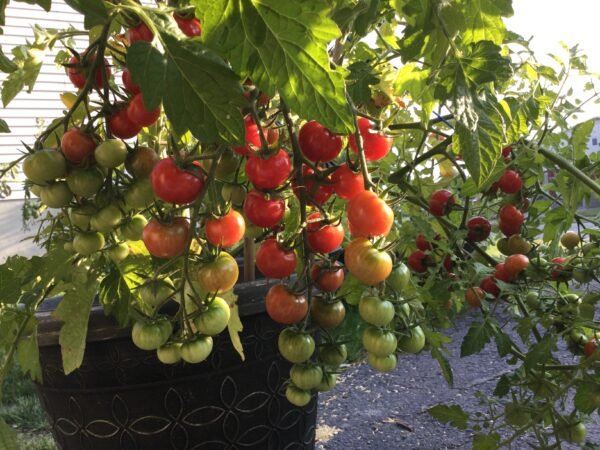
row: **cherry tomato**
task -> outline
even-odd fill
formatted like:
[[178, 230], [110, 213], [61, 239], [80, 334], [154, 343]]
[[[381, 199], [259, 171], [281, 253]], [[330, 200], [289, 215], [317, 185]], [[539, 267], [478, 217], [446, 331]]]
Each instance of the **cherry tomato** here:
[[560, 241], [563, 246], [568, 249], [571, 250], [578, 246], [580, 242], [580, 239], [578, 233], [574, 231], [567, 231], [561, 236]]
[[130, 71], [126, 68], [125, 68], [122, 73], [122, 79], [123, 85], [126, 90], [133, 95], [139, 94], [141, 91], [140, 87], [132, 81]]
[[362, 173], [359, 172], [355, 173], [350, 169], [348, 165], [344, 164], [335, 170], [331, 176], [331, 179], [333, 183], [334, 191], [340, 198], [347, 200], [351, 199], [357, 194], [365, 190], [364, 183], [364, 179]]
[[[307, 166], [303, 166], [302, 170], [304, 179], [304, 183], [309, 199], [309, 204], [323, 205], [331, 196], [333, 194], [334, 188], [330, 177], [320, 178], [315, 174], [313, 170]], [[294, 185], [294, 191], [297, 196], [299, 196], [298, 188]]]
[[491, 225], [489, 221], [485, 218], [480, 216], [476, 216], [468, 220], [466, 224], [468, 232], [466, 238], [474, 242], [480, 242], [488, 238], [491, 232]]
[[358, 306], [360, 317], [366, 322], [372, 325], [379, 326], [387, 326], [393, 319], [395, 315], [395, 310], [394, 306], [390, 301], [371, 295], [366, 295], [361, 298]]
[[510, 279], [515, 279], [528, 267], [529, 263], [529, 258], [522, 254], [515, 254], [508, 257], [505, 261], [505, 271]]
[[502, 150], [502, 155], [506, 162], [508, 162], [510, 161], [510, 157], [512, 150], [513, 150], [512, 145], [511, 145], [504, 147]]
[[511, 170], [507, 170], [500, 178], [497, 183], [500, 190], [508, 194], [513, 194], [520, 191], [523, 186], [523, 182], [520, 175], [515, 171]]
[[394, 215], [392, 210], [383, 199], [379, 198], [374, 192], [368, 191], [364, 191], [355, 195], [347, 204], [347, 212], [348, 220], [352, 229], [352, 234], [357, 237], [380, 236], [388, 236], [394, 221]]
[[172, 258], [177, 256], [184, 252], [186, 248], [190, 232], [190, 225], [188, 219], [181, 217], [176, 217], [171, 223], [161, 223], [155, 218], [151, 219], [145, 227], [142, 236], [143, 241], [150, 254], [159, 258]]
[[558, 433], [561, 438], [571, 443], [577, 444], [581, 444], [585, 443], [587, 434], [587, 430], [584, 424], [580, 422], [577, 422], [564, 427], [559, 429]]
[[166, 364], [178, 364], [181, 360], [181, 344], [177, 343], [168, 343], [163, 345], [157, 349], [157, 358], [161, 363]]
[[228, 303], [223, 299], [219, 297], [215, 297], [212, 302], [208, 305], [207, 309], [194, 319], [194, 325], [199, 332], [205, 335], [212, 336], [218, 335], [227, 328], [231, 313], [231, 309]]
[[596, 340], [595, 339], [591, 339], [584, 344], [583, 351], [584, 353], [587, 358], [591, 357], [596, 351], [598, 345]]
[[297, 262], [296, 255], [293, 250], [289, 250], [282, 248], [275, 238], [270, 238], [262, 242], [256, 253], [256, 265], [262, 274], [268, 278], [284, 278], [290, 276], [296, 268]]
[[489, 277], [484, 278], [480, 284], [480, 288], [491, 295], [496, 298], [500, 295], [501, 290], [500, 289], [497, 285], [494, 279], [495, 278], [491, 276], [487, 276]]
[[[87, 58], [85, 54], [82, 54], [79, 59], [75, 56], [71, 57], [68, 64], [74, 66], [67, 68], [67, 74], [73, 85], [79, 89], [83, 88], [85, 86], [89, 72], [95, 63], [96, 55], [94, 54]], [[108, 60], [104, 59], [103, 63], [97, 67], [94, 76], [94, 81], [96, 88], [100, 89], [103, 86], [104, 78], [107, 82], [111, 75], [111, 71]]]
[[315, 348], [315, 343], [313, 338], [309, 334], [289, 328], [285, 328], [279, 335], [278, 340], [278, 348], [281, 354], [287, 361], [298, 364], [307, 361], [313, 355]]
[[122, 261], [128, 256], [130, 251], [129, 246], [125, 243], [121, 242], [116, 244], [108, 249], [108, 256], [110, 260], [117, 264]]
[[199, 363], [207, 359], [213, 348], [213, 339], [209, 336], [197, 336], [191, 340], [184, 342], [181, 346], [181, 357], [186, 362], [194, 364]]
[[439, 217], [447, 215], [451, 212], [452, 208], [455, 203], [455, 199], [452, 193], [447, 190], [443, 189], [437, 191], [430, 197], [429, 204], [429, 209], [432, 215]]
[[130, 121], [139, 127], [147, 127], [153, 125], [158, 119], [160, 117], [161, 107], [159, 106], [152, 111], [147, 110], [144, 104], [142, 93], [134, 95], [127, 108], [127, 114]]
[[571, 268], [567, 267], [568, 259], [564, 257], [556, 257], [551, 260], [552, 265], [552, 269], [550, 273], [550, 276], [553, 280], [561, 282], [565, 282], [569, 281], [572, 277], [572, 272]]
[[71, 128], [61, 137], [61, 148], [63, 154], [67, 160], [75, 164], [80, 164], [91, 158], [97, 145], [95, 139], [90, 135], [77, 128]]
[[125, 107], [120, 107], [107, 118], [107, 125], [112, 135], [118, 138], [127, 139], [135, 137], [141, 131], [141, 127], [131, 121], [128, 115], [127, 108]]
[[349, 244], [345, 252], [344, 259], [349, 272], [364, 284], [373, 285], [384, 281], [390, 274], [392, 270], [392, 260], [390, 255], [375, 248], [369, 240], [365, 238], [355, 238]]
[[384, 357], [395, 352], [397, 348], [397, 338], [393, 333], [371, 325], [370, 325], [363, 331], [362, 339], [363, 347], [369, 352], [375, 355], [375, 356]]
[[497, 279], [507, 283], [511, 282], [512, 279], [510, 275], [507, 271], [506, 268], [505, 263], [498, 263], [495, 267], [494, 277]]
[[339, 154], [343, 146], [343, 141], [342, 137], [332, 132], [316, 121], [310, 121], [301, 126], [298, 136], [298, 143], [302, 152], [307, 159], [314, 162], [326, 162], [334, 160]]
[[246, 173], [248, 178], [256, 188], [265, 190], [270, 189], [274, 189], [282, 185], [289, 177], [292, 171], [292, 164], [289, 155], [283, 150], [279, 150], [277, 153], [267, 158], [263, 158], [257, 155], [251, 155], [246, 164]]
[[92, 229], [104, 233], [108, 233], [112, 231], [119, 225], [123, 218], [123, 214], [118, 206], [113, 204], [109, 204], [96, 212], [90, 219], [90, 225]]
[[262, 228], [270, 228], [280, 223], [283, 218], [285, 210], [285, 205], [284, 200], [279, 197], [271, 195], [267, 200], [266, 194], [253, 190], [247, 194], [243, 207], [243, 211], [247, 219], [253, 224]]
[[82, 197], [90, 197], [97, 193], [104, 183], [105, 179], [104, 173], [98, 167], [93, 167], [89, 169], [73, 169], [66, 178], [67, 184], [70, 190], [76, 195]]
[[396, 355], [392, 353], [384, 356], [378, 356], [370, 352], [367, 352], [367, 362], [371, 367], [379, 372], [386, 373], [393, 371], [397, 365], [397, 359]]
[[34, 183], [45, 185], [47, 181], [54, 181], [55, 179], [64, 177], [67, 172], [67, 167], [65, 158], [62, 153], [51, 149], [43, 149], [35, 152], [27, 156], [23, 163], [23, 171], [27, 178]]
[[290, 325], [298, 323], [305, 317], [308, 312], [308, 303], [305, 295], [296, 295], [286, 286], [282, 284], [276, 284], [268, 290], [265, 300], [265, 305], [267, 313], [272, 320], [278, 323], [286, 325]]
[[426, 342], [425, 335], [421, 327], [417, 325], [413, 327], [408, 330], [409, 335], [405, 335], [400, 338], [397, 345], [398, 349], [406, 353], [416, 354], [420, 352], [424, 347]]
[[116, 168], [125, 162], [128, 154], [127, 147], [123, 141], [119, 139], [108, 139], [98, 145], [94, 152], [94, 159], [99, 166], [105, 168]]
[[146, 351], [155, 350], [164, 345], [170, 336], [171, 333], [166, 334], [167, 328], [171, 326], [169, 321], [163, 320], [152, 322], [138, 321], [134, 323], [131, 333], [133, 343], [139, 348]]
[[521, 230], [521, 225], [516, 223], [504, 222], [500, 219], [499, 226], [499, 227], [501, 231], [504, 235], [508, 237], [513, 235], [520, 234]]
[[198, 170], [194, 170], [194, 165], [190, 170], [185, 170], [177, 166], [175, 160], [171, 158], [164, 158], [155, 165], [150, 175], [150, 179], [153, 191], [157, 197], [164, 201], [175, 204], [185, 204], [193, 202], [200, 194], [204, 185], [204, 174]]
[[520, 225], [525, 221], [525, 216], [516, 206], [512, 205], [504, 205], [500, 210], [499, 215], [501, 222], [515, 226]]
[[[384, 135], [379, 132], [372, 130], [373, 125], [371, 121], [365, 118], [361, 117], [358, 120], [358, 126], [360, 134], [362, 138], [362, 144], [366, 160], [369, 161], [374, 161], [384, 158], [389, 152], [392, 146], [393, 140], [392, 138]], [[355, 141], [355, 137], [353, 134], [349, 136], [349, 143], [350, 147], [354, 153], [358, 153], [358, 148]]]
[[342, 364], [346, 360], [347, 356], [347, 349], [345, 344], [328, 344], [320, 347], [319, 357], [319, 361], [326, 365], [336, 367]]
[[40, 198], [41, 202], [50, 208], [62, 208], [68, 206], [73, 198], [73, 194], [65, 181], [59, 181], [46, 186], [41, 187], [40, 194]]
[[232, 209], [226, 215], [215, 219], [208, 219], [206, 222], [206, 235], [207, 239], [212, 245], [224, 247], [229, 247], [239, 242], [244, 236], [246, 228], [243, 216], [238, 212]]
[[408, 265], [410, 269], [417, 273], [426, 273], [428, 268], [434, 264], [433, 260], [430, 255], [421, 250], [414, 250], [409, 256], [407, 260]]
[[339, 300], [329, 301], [321, 296], [316, 296], [312, 298], [311, 309], [311, 317], [314, 322], [322, 328], [329, 330], [338, 327], [343, 321], [346, 314], [346, 310], [343, 303]]
[[260, 130], [254, 121], [251, 115], [247, 115], [244, 119], [245, 131], [245, 145], [233, 147], [233, 150], [237, 153], [243, 156], [249, 156], [257, 152], [255, 150], [261, 148]]
[[130, 44], [139, 41], [151, 42], [154, 38], [154, 34], [145, 23], [141, 22], [136, 26], [128, 29], [127, 33]]
[[344, 275], [343, 266], [339, 263], [335, 263], [328, 267], [323, 263], [317, 262], [311, 267], [311, 278], [318, 289], [327, 292], [334, 292], [341, 287], [344, 280]]
[[176, 12], [173, 16], [179, 28], [186, 36], [191, 37], [201, 36], [202, 30], [200, 22], [196, 17], [185, 17], [178, 15]]
[[411, 276], [409, 269], [404, 263], [399, 263], [393, 270], [390, 276], [386, 280], [386, 285], [392, 288], [396, 292], [401, 293], [409, 287]]
[[97, 212], [96, 208], [90, 205], [86, 205], [84, 206], [75, 208], [71, 208], [69, 212], [69, 217], [72, 225], [84, 231], [88, 229], [91, 217]]
[[292, 404], [298, 407], [303, 407], [309, 404], [312, 398], [311, 393], [296, 386], [290, 383], [286, 388], [285, 394], [288, 401]]
[[139, 287], [137, 291], [142, 301], [147, 305], [153, 308], [160, 306], [175, 295], [175, 286], [170, 278], [166, 277], [167, 278], [153, 280], [153, 278], [145, 282]]
[[83, 256], [88, 256], [100, 250], [104, 247], [105, 241], [104, 236], [97, 232], [84, 232], [80, 233], [76, 233], [73, 242], [73, 247], [75, 251]]
[[343, 241], [344, 237], [344, 230], [341, 223], [336, 224], [338, 225], [324, 223], [321, 219], [321, 214], [318, 212], [313, 212], [308, 217], [308, 223], [307, 227], [308, 233], [308, 244], [313, 251], [319, 253], [330, 253], [339, 247]]
[[423, 234], [418, 234], [415, 241], [417, 249], [424, 251], [431, 251], [432, 249], [432, 245], [426, 238]]
[[151, 173], [155, 165], [161, 160], [159, 156], [155, 151], [148, 147], [142, 146], [138, 146], [128, 157], [125, 163], [126, 170], [132, 175], [137, 178], [141, 178], [148, 177]]
[[228, 253], [224, 252], [220, 252], [218, 256], [211, 262], [203, 265], [198, 269], [197, 276], [197, 280], [200, 287], [204, 290], [210, 293], [223, 293], [233, 289], [239, 277], [239, 268], [235, 259]]
[[301, 389], [308, 390], [315, 389], [321, 383], [323, 376], [323, 372], [320, 366], [312, 364], [293, 364], [290, 373], [290, 378], [293, 384]]
[[465, 300], [471, 307], [476, 308], [481, 307], [482, 302], [485, 298], [485, 291], [480, 287], [469, 287], [465, 293]]

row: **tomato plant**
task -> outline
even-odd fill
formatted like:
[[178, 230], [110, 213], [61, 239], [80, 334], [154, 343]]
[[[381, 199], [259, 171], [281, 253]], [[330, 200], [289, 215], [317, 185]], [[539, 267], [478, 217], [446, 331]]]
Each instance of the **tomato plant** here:
[[306, 315], [308, 311], [308, 303], [304, 295], [297, 295], [290, 291], [287, 286], [280, 284], [276, 284], [270, 288], [265, 298], [265, 305], [267, 313], [271, 319], [278, 323], [286, 325], [291, 325], [300, 322]]

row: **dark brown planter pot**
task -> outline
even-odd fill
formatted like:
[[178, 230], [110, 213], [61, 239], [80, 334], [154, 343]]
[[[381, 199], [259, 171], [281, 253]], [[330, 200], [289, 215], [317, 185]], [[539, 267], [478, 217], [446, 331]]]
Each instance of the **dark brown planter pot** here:
[[316, 423], [316, 394], [307, 408], [297, 408], [286, 401], [284, 392], [290, 364], [280, 358], [277, 348], [277, 336], [281, 327], [270, 320], [264, 310], [263, 301], [268, 285], [263, 280], [239, 284], [236, 289], [244, 329], [241, 335], [246, 361], [241, 361], [226, 332], [214, 339], [214, 349], [208, 360], [198, 365], [180, 364], [171, 367], [160, 363], [153, 352], [141, 351], [131, 343], [129, 329], [122, 329], [98, 307], [94, 307], [90, 318], [87, 347], [81, 368], [66, 377], [63, 373], [58, 336], [61, 324], [50, 317], [58, 299], [47, 299], [38, 315], [40, 353], [44, 382], [38, 386], [39, 395], [58, 445], [62, 450], [110, 450], [283, 449], [313, 449]]

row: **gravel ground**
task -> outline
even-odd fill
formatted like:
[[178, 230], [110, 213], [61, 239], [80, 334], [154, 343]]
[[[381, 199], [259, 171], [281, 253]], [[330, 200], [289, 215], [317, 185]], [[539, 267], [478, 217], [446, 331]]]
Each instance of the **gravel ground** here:
[[[494, 343], [490, 344], [479, 354], [464, 358], [458, 358], [461, 341], [473, 317], [463, 316], [457, 323], [456, 328], [445, 331], [454, 340], [449, 346], [454, 356], [450, 360], [454, 373], [455, 386], [451, 389], [445, 382], [436, 361], [426, 354], [401, 358], [395, 371], [390, 374], [379, 374], [363, 363], [350, 368], [341, 376], [335, 389], [320, 396], [316, 449], [320, 450], [355, 449], [375, 449], [379, 450], [406, 449], [471, 449], [473, 431], [462, 431], [450, 426], [439, 423], [426, 412], [428, 408], [439, 403], [458, 403], [468, 412], [476, 411], [480, 401], [473, 395], [477, 390], [491, 395], [499, 377], [510, 368], [498, 357]], [[588, 443], [600, 443], [600, 421], [595, 413], [592, 422], [588, 423]], [[528, 448], [527, 439], [521, 439], [512, 448]], [[571, 355], [565, 352], [564, 357]]]

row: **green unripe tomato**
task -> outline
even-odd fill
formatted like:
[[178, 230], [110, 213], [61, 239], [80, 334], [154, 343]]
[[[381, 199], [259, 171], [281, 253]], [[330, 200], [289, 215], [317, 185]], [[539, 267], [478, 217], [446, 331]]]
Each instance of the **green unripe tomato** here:
[[134, 323], [131, 334], [133, 343], [139, 348], [147, 351], [156, 350], [164, 344], [168, 339], [158, 323], [152, 322], [139, 321]]
[[92, 216], [97, 212], [96, 208], [90, 205], [86, 205], [78, 208], [73, 208], [69, 211], [69, 215], [70, 219], [72, 225], [84, 231], [89, 228], [90, 221]]
[[336, 367], [341, 365], [347, 358], [347, 349], [345, 344], [331, 344], [329, 345], [325, 345], [320, 348], [319, 357], [319, 361], [326, 365]]
[[310, 390], [318, 387], [322, 380], [323, 376], [323, 372], [320, 366], [311, 364], [293, 364], [290, 370], [290, 378], [293, 384], [302, 389], [306, 390]]
[[385, 373], [390, 372], [396, 368], [397, 364], [397, 356], [393, 353], [383, 356], [379, 356], [368, 351], [367, 356], [367, 362], [371, 367], [379, 372]]
[[66, 161], [63, 155], [58, 151], [51, 149], [44, 149], [31, 154], [24, 159], [23, 166], [23, 171], [27, 179], [37, 184], [44, 185], [48, 182], [53, 181], [66, 175], [67, 169]]
[[69, 188], [76, 196], [88, 198], [96, 194], [100, 189], [104, 183], [105, 179], [105, 175], [99, 168], [94, 167], [89, 169], [74, 169], [66, 176], [66, 181]]
[[411, 274], [409, 268], [403, 263], [401, 263], [393, 269], [391, 273], [385, 281], [386, 285], [391, 287], [395, 292], [401, 293], [407, 289], [410, 284]]
[[326, 392], [334, 388], [337, 382], [337, 374], [335, 373], [324, 373], [321, 381], [317, 387], [318, 392]]
[[88, 256], [102, 249], [104, 245], [105, 241], [104, 236], [97, 232], [83, 232], [79, 233], [76, 233], [73, 242], [73, 247], [75, 251], [83, 256]]
[[526, 296], [526, 302], [529, 307], [535, 309], [539, 307], [540, 303], [539, 295], [537, 292], [533, 291], [529, 291]]
[[181, 361], [181, 344], [177, 343], [168, 343], [163, 345], [157, 349], [157, 359], [164, 364], [175, 364]]
[[124, 163], [127, 157], [127, 148], [124, 142], [119, 139], [108, 139], [96, 147], [94, 153], [94, 157], [98, 165], [105, 168], [115, 168]]
[[100, 210], [95, 214], [91, 217], [90, 224], [93, 229], [105, 233], [111, 232], [115, 227], [119, 225], [123, 217], [121, 210], [115, 205], [108, 205]]
[[504, 414], [506, 423], [511, 426], [517, 428], [522, 427], [526, 425], [531, 422], [531, 414], [524, 409], [521, 405], [515, 402], [510, 402], [505, 405]]
[[580, 422], [577, 423], [568, 425], [558, 430], [558, 433], [560, 437], [571, 443], [578, 444], [584, 444], [587, 434], [587, 430], [584, 424]]
[[66, 242], [63, 244], [63, 248], [66, 252], [71, 253], [75, 253], [75, 250], [72, 242]]
[[149, 178], [144, 178], [137, 181], [130, 186], [124, 194], [125, 204], [128, 209], [143, 209], [148, 207], [154, 202], [155, 198], [150, 182]]
[[40, 199], [42, 203], [51, 208], [62, 208], [68, 206], [73, 198], [73, 194], [68, 187], [67, 183], [63, 181], [60, 181], [47, 186], [42, 187], [40, 193]]
[[384, 357], [395, 352], [397, 347], [397, 339], [393, 333], [381, 329], [373, 326], [369, 326], [363, 331], [362, 339], [363, 347], [369, 352], [378, 357]]
[[217, 335], [226, 329], [230, 318], [230, 308], [227, 302], [223, 299], [219, 297], [215, 297], [215, 298], [205, 311], [204, 311], [194, 319], [194, 324], [196, 328], [200, 333], [211, 336]]
[[377, 326], [386, 326], [393, 320], [395, 313], [394, 305], [389, 300], [381, 300], [380, 298], [373, 296], [365, 296], [360, 299], [359, 306], [359, 313], [361, 318], [368, 323]]
[[199, 336], [191, 340], [184, 342], [181, 346], [181, 356], [183, 360], [189, 363], [199, 363], [207, 359], [213, 348], [213, 339], [209, 336]]
[[309, 392], [298, 387], [290, 383], [286, 389], [286, 397], [289, 402], [294, 405], [299, 407], [303, 407], [307, 405], [311, 400], [312, 396]]
[[243, 185], [231, 184], [224, 184], [221, 190], [222, 197], [226, 202], [230, 202], [234, 205], [241, 205], [244, 200], [246, 195], [246, 191]]
[[108, 257], [116, 264], [124, 260], [129, 254], [129, 246], [125, 243], [121, 242], [113, 246], [108, 249]]
[[408, 353], [412, 353], [414, 354], [420, 352], [424, 348], [425, 344], [425, 335], [421, 327], [418, 325], [408, 330], [410, 332], [410, 336], [404, 336], [399, 339], [398, 344], [398, 349]]
[[142, 301], [147, 305], [156, 308], [165, 302], [165, 301], [173, 296], [175, 290], [175, 286], [170, 278], [167, 277], [162, 279], [152, 280], [147, 281], [138, 288], [138, 292]]
[[143, 230], [148, 222], [146, 218], [142, 215], [138, 214], [133, 216], [128, 222], [122, 224], [119, 228], [119, 232], [123, 239], [128, 240], [134, 241], [142, 239]]

